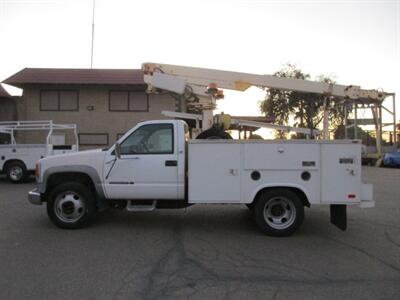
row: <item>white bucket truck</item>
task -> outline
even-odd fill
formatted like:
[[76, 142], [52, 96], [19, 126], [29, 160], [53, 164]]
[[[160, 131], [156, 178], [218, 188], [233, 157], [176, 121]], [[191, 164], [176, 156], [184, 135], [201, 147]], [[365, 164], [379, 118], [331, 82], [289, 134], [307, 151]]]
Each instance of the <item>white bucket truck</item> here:
[[[130, 211], [150, 211], [160, 208], [182, 208], [196, 204], [238, 204], [247, 205], [254, 215], [256, 223], [267, 234], [275, 236], [287, 236], [296, 231], [304, 220], [304, 206], [330, 205], [331, 222], [344, 230], [346, 226], [346, 205], [357, 205], [361, 207], [373, 207], [372, 185], [361, 183], [361, 145], [359, 141], [297, 140], [247, 140], [215, 139], [218, 135], [212, 127], [212, 118], [207, 110], [212, 110], [215, 98], [222, 93], [215, 87], [215, 83], [220, 84], [225, 77], [232, 81], [232, 74], [253, 82], [257, 77], [248, 78], [250, 74], [154, 64], [144, 64], [145, 79], [150, 89], [167, 90], [180, 94], [189, 92], [201, 99], [193, 104], [198, 105], [202, 100], [205, 114], [192, 117], [202, 119], [203, 132], [209, 132], [205, 139], [190, 139], [188, 126], [183, 120], [156, 120], [141, 122], [119, 139], [117, 143], [108, 149], [86, 151], [41, 159], [36, 166], [37, 188], [29, 193], [29, 201], [34, 204], [47, 203], [47, 212], [52, 222], [62, 228], [79, 228], [85, 226], [94, 216], [97, 210], [106, 207], [122, 207]], [[297, 88], [305, 84], [312, 87], [322, 84], [295, 80]], [[337, 87], [328, 85], [327, 89], [338, 91]], [[162, 75], [154, 81], [154, 74]], [[244, 87], [236, 79], [237, 87]], [[235, 88], [231, 86], [222, 85], [223, 88]], [[203, 101], [208, 96], [209, 102]], [[257, 86], [263, 86], [259, 81]], [[292, 78], [289, 85], [293, 84]]]

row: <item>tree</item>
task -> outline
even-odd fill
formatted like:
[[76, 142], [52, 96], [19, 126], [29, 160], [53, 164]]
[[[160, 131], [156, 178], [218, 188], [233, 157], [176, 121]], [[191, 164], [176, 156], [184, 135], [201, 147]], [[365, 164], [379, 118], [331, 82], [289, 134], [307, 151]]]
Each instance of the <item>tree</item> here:
[[[308, 128], [312, 130], [317, 128], [323, 120], [323, 114], [324, 104], [326, 100], [329, 110], [329, 120], [334, 130], [338, 126], [343, 123], [344, 117], [344, 105], [332, 97], [326, 98], [326, 96], [317, 94], [292, 91], [286, 91], [275, 89], [267, 89], [265, 99], [260, 102], [260, 110], [269, 118], [273, 118], [278, 125], [288, 125], [292, 118], [294, 122], [293, 126]], [[305, 73], [294, 65], [288, 64], [285, 67], [274, 74], [274, 76], [310, 80], [310, 75]], [[327, 76], [322, 75], [318, 77], [318, 81], [329, 83], [334, 83], [333, 79]], [[304, 137], [298, 133], [295, 138]], [[283, 133], [279, 133], [280, 137], [284, 137]]]
[[[372, 136], [370, 132], [364, 130], [360, 127], [358, 126], [356, 127], [357, 135], [357, 139], [361, 139], [362, 143], [362, 144], [375, 146], [376, 144], [376, 138]], [[344, 125], [339, 125], [334, 133], [334, 138], [337, 139], [344, 139], [345, 137], [345, 129]], [[351, 128], [347, 130], [347, 138], [350, 139], [355, 139], [355, 136], [354, 127]]]

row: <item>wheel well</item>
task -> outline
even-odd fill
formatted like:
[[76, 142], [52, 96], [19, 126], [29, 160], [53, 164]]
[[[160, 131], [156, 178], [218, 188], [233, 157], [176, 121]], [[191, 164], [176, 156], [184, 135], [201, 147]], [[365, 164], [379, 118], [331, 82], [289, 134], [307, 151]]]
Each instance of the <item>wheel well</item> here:
[[7, 170], [7, 168], [9, 164], [16, 162], [23, 164], [25, 167], [26, 168], [27, 168], [25, 163], [21, 160], [17, 159], [9, 159], [11, 160], [7, 160], [4, 164], [3, 166], [3, 170], [1, 171], [6, 172]]
[[305, 207], [310, 207], [310, 204], [306, 195], [301, 189], [293, 187], [282, 186], [278, 186], [276, 187], [269, 187], [261, 189], [256, 195], [253, 201], [253, 202], [264, 192], [276, 189], [285, 189], [291, 191], [297, 195], [300, 199]]
[[95, 190], [94, 184], [90, 176], [84, 173], [76, 172], [64, 172], [60, 173], [51, 174], [47, 180], [46, 189], [46, 193], [47, 193], [53, 189], [53, 188], [61, 183], [70, 182], [76, 182], [81, 183], [89, 187], [95, 196], [96, 195]]

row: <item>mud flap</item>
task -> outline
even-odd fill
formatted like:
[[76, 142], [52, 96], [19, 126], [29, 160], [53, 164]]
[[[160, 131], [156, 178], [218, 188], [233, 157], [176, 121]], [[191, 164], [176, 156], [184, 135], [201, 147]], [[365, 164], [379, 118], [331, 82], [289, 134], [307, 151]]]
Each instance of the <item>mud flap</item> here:
[[330, 205], [330, 222], [337, 227], [342, 230], [345, 231], [347, 227], [347, 220], [346, 205]]

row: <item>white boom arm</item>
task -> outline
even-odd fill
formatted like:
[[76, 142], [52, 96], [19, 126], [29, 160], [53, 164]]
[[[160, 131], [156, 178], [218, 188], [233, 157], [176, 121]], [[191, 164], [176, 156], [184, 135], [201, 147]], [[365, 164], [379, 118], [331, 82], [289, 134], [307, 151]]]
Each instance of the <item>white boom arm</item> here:
[[[164, 90], [176, 93], [180, 95], [194, 96], [196, 97], [187, 97], [187, 106], [200, 110], [203, 114], [203, 129], [209, 128], [212, 124], [212, 110], [216, 108], [216, 100], [223, 97], [223, 93], [221, 89], [228, 89], [240, 91], [244, 91], [253, 85], [262, 88], [269, 88], [319, 94], [343, 99], [364, 100], [382, 102], [389, 94], [376, 90], [371, 90], [361, 89], [360, 86], [350, 85], [349, 86], [289, 78], [285, 78], [272, 75], [262, 75], [200, 68], [154, 63], [145, 63], [141, 66], [144, 72], [144, 80], [148, 87], [148, 91], [152, 92], [158, 89]], [[325, 136], [327, 136], [327, 125], [324, 121], [324, 126]], [[327, 120], [327, 114], [325, 114], [325, 121]]]
[[383, 101], [388, 94], [377, 90], [367, 90], [355, 85], [347, 85], [331, 84], [306, 80], [279, 77], [272, 75], [262, 75], [246, 73], [200, 68], [172, 65], [153, 63], [144, 63], [142, 67], [145, 74], [145, 82], [151, 86], [163, 89], [173, 88], [172, 92], [183, 93], [185, 85], [193, 86], [195, 94], [197, 89], [199, 89], [199, 94], [205, 95], [206, 89], [210, 84], [216, 84], [218, 88], [244, 91], [253, 86], [311, 93], [334, 96], [341, 98], [374, 100]]

